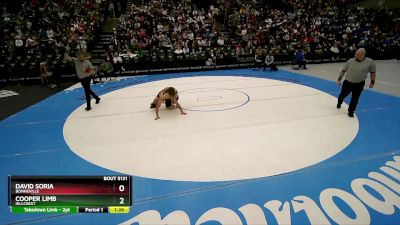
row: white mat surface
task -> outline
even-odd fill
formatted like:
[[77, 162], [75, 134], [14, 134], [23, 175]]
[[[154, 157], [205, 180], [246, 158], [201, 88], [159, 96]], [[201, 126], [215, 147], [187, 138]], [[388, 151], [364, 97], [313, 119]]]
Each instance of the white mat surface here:
[[[170, 79], [142, 84], [125, 88], [103, 95], [101, 104], [93, 106], [93, 110], [85, 113], [84, 104], [69, 116], [64, 126], [64, 136], [67, 143], [77, 155], [95, 164], [112, 170], [143, 177], [172, 180], [197, 181], [222, 181], [264, 177], [290, 172], [310, 166], [329, 158], [341, 151], [355, 139], [359, 127], [357, 118], [348, 118], [346, 114], [347, 106], [343, 105], [342, 110], [337, 110], [335, 97], [315, 89], [296, 84], [267, 79], [231, 76], [207, 76]], [[155, 121], [155, 112], [149, 109], [149, 105], [158, 91], [167, 86], [175, 86], [179, 92], [181, 105], [188, 110], [188, 115], [180, 115], [179, 110], [167, 110], [163, 107], [160, 112], [161, 120]]]

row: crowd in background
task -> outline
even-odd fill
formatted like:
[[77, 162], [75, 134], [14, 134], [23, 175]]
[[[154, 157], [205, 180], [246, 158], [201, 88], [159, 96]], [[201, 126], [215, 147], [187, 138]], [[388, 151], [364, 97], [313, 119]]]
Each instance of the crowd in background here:
[[211, 5], [207, 8], [198, 8], [189, 0], [151, 0], [135, 5], [120, 17], [119, 25], [115, 31], [110, 51], [112, 55], [118, 54], [124, 56], [127, 61], [135, 57], [149, 53], [150, 57], [159, 56], [162, 51], [161, 57], [188, 58], [200, 52], [208, 57], [217, 56], [220, 60], [230, 56], [251, 55], [255, 53], [255, 49], [261, 46], [265, 56], [267, 51], [276, 56], [293, 58], [294, 53], [301, 48], [309, 59], [325, 57], [336, 59], [340, 57], [352, 57], [357, 47], [363, 47], [367, 48], [369, 55], [377, 58], [391, 57], [399, 51], [400, 29], [400, 10], [384, 8], [376, 9], [366, 9], [358, 7], [350, 7], [338, 6], [332, 1], [308, 1], [292, 0], [280, 7], [273, 7], [267, 4], [242, 4], [237, 1], [216, 1], [216, 5]]
[[398, 58], [400, 42], [400, 10], [387, 8], [367, 9], [340, 4], [334, 1], [311, 0], [265, 1], [214, 0], [204, 8], [189, 0], [139, 0], [123, 13], [119, 2], [114, 3], [110, 0], [33, 0], [22, 4], [21, 9], [12, 12], [7, 6], [3, 6], [0, 28], [1, 34], [0, 44], [1, 60], [0, 69], [7, 65], [17, 68], [33, 68], [41, 62], [52, 63], [54, 67], [66, 65], [62, 58], [65, 52], [72, 54], [79, 51], [87, 51], [91, 49], [91, 45], [106, 17], [119, 17], [108, 51], [108, 57], [104, 57], [103, 63], [117, 71], [121, 72], [131, 65], [163, 61], [177, 62], [201, 57], [206, 65], [211, 65], [238, 62], [242, 56], [251, 56], [254, 60], [254, 54], [269, 55], [274, 56], [276, 60], [293, 59], [296, 52], [301, 51], [308, 60], [323, 58], [339, 59], [352, 57], [356, 49], [360, 47], [366, 48], [369, 56], [375, 58]]
[[352, 56], [356, 48], [361, 47], [369, 48], [371, 54], [376, 54], [391, 51], [394, 47], [399, 45], [400, 36], [400, 11], [383, 8], [375, 10], [369, 10], [361, 8], [338, 7], [328, 1], [321, 2], [315, 1], [292, 1], [283, 9], [261, 8], [254, 8], [249, 5], [243, 6], [230, 12], [229, 21], [229, 26], [231, 41], [239, 44], [238, 48], [252, 48], [256, 46], [262, 46], [266, 49], [271, 51], [275, 55], [285, 55], [294, 53], [299, 48], [303, 49], [307, 55], [319, 57], [326, 54], [336, 57], [340, 54], [347, 56]]
[[[0, 56], [2, 73], [12, 72], [22, 76], [28, 70], [35, 72], [40, 70], [41, 75], [45, 75], [48, 69], [57, 70], [56, 74], [61, 73], [67, 65], [64, 59], [64, 53], [74, 54], [81, 51], [87, 52], [90, 47], [97, 32], [103, 25], [105, 20], [105, 16], [108, 12], [106, 7], [109, 2], [89, 0], [85, 1], [73, 0], [34, 0], [30, 1], [23, 1], [19, 8], [14, 8], [2, 3], [0, 30]], [[6, 67], [11, 71], [4, 71]]]

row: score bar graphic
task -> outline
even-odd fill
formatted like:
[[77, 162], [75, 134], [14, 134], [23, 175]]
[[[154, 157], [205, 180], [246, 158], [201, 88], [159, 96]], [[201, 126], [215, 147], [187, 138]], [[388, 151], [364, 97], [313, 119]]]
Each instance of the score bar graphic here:
[[109, 176], [9, 176], [8, 203], [11, 213], [67, 213], [71, 214], [76, 213], [129, 213], [132, 202], [132, 180], [130, 176], [120, 175], [113, 175]]

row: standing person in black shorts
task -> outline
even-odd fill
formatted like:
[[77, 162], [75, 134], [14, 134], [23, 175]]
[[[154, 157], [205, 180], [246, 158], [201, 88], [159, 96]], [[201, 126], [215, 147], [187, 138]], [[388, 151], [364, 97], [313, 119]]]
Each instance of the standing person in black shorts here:
[[338, 85], [342, 85], [341, 80], [345, 74], [345, 80], [342, 87], [341, 92], [338, 98], [337, 109], [341, 108], [343, 101], [351, 92], [352, 94], [351, 101], [348, 110], [348, 117], [354, 117], [354, 113], [356, 109], [358, 102], [360, 96], [364, 88], [365, 82], [369, 72], [371, 79], [371, 83], [369, 84], [369, 88], [373, 88], [376, 80], [376, 66], [374, 60], [367, 57], [365, 57], [366, 51], [364, 48], [359, 48], [355, 54], [355, 58], [349, 59], [341, 70], [337, 81]]
[[166, 103], [165, 104], [167, 108], [171, 108], [172, 106], [176, 106], [180, 111], [182, 115], [186, 115], [182, 108], [178, 102], [179, 97], [178, 95], [178, 91], [173, 87], [166, 87], [158, 93], [156, 97], [153, 101], [150, 106], [150, 108], [155, 108], [156, 110], [156, 116], [155, 120], [156, 120], [160, 119], [159, 114], [159, 109], [162, 103]]
[[87, 107], [84, 109], [87, 111], [91, 110], [91, 96], [96, 99], [96, 103], [97, 105], [100, 101], [100, 97], [99, 97], [91, 90], [90, 85], [91, 78], [96, 72], [94, 67], [90, 62], [90, 61], [86, 59], [84, 54], [85, 53], [81, 52], [77, 54], [77, 58], [71, 57], [68, 55], [64, 56], [67, 61], [73, 61], [75, 65], [76, 72], [81, 84], [84, 89], [86, 99]]

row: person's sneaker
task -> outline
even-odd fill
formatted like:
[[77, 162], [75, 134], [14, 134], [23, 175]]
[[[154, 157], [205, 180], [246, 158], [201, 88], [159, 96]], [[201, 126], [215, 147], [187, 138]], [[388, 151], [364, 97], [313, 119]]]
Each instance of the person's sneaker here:
[[95, 103], [97, 104], [100, 103], [101, 98], [97, 98]]
[[87, 111], [89, 111], [93, 108], [89, 107], [86, 107], [85, 110]]
[[349, 117], [353, 118], [354, 116], [354, 112], [349, 112], [348, 115]]
[[336, 108], [337, 106], [337, 109], [339, 109], [341, 108], [341, 104], [337, 104]]

